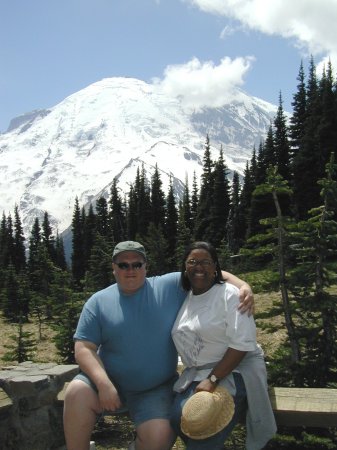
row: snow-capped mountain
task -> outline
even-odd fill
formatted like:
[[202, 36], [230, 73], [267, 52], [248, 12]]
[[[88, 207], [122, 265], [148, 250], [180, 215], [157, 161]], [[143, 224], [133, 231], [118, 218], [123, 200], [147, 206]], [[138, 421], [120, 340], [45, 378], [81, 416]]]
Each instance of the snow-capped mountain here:
[[70, 225], [76, 196], [81, 205], [87, 205], [102, 195], [108, 196], [113, 178], [117, 179], [119, 188], [126, 192], [135, 179], [137, 168], [144, 168], [150, 179], [157, 162], [165, 191], [172, 176], [177, 196], [181, 194], [186, 178], [191, 182], [194, 174], [201, 175], [205, 140], [208, 133], [215, 159], [222, 144], [227, 167], [242, 174], [247, 160], [251, 158], [252, 149], [263, 139], [276, 112], [276, 106], [238, 91], [237, 100], [222, 108], [208, 109], [201, 112], [189, 113], [184, 110], [179, 99], [162, 94], [152, 85], [136, 79], [126, 78], [109, 78], [95, 83], [72, 95], [50, 109], [31, 112], [12, 120], [7, 132], [0, 135], [0, 212], [11, 213], [17, 204], [26, 233], [30, 230], [36, 216], [42, 219], [44, 212], [48, 211], [51, 222], [60, 233]]

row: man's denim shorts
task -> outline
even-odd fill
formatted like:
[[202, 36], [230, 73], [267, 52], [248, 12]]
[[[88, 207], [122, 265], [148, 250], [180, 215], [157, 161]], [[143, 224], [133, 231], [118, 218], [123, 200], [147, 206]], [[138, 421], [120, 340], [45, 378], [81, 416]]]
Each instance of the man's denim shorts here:
[[[118, 410], [111, 412], [105, 412], [101, 415], [110, 415], [128, 412], [136, 427], [137, 426], [146, 421], [153, 419], [165, 419], [169, 420], [174, 396], [173, 389], [173, 385], [177, 378], [177, 375], [167, 382], [147, 391], [137, 392], [123, 392], [117, 387], [121, 400], [123, 403], [123, 407]], [[97, 388], [87, 375], [81, 371], [74, 379], [83, 381], [90, 386], [97, 392]]]

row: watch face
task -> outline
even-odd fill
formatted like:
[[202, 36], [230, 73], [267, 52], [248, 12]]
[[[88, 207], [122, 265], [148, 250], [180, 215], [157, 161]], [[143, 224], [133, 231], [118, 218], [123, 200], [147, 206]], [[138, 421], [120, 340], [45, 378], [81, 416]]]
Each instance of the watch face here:
[[213, 374], [212, 374], [210, 378], [211, 382], [216, 383], [218, 381], [216, 376]]

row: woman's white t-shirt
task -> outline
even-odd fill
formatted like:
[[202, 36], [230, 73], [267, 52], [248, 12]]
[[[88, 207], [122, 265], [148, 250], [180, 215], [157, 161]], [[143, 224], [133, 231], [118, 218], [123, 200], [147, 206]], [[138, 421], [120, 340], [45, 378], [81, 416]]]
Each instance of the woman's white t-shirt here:
[[205, 293], [198, 295], [189, 292], [178, 314], [172, 330], [172, 337], [182, 361], [185, 367], [199, 366], [220, 361], [229, 347], [241, 351], [253, 351], [257, 349], [255, 323], [253, 317], [238, 311], [239, 299], [239, 290], [229, 283], [216, 284]]

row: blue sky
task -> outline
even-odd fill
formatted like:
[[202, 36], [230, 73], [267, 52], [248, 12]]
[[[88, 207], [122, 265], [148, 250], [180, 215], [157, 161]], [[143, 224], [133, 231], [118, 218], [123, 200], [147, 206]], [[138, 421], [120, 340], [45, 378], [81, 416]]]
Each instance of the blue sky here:
[[182, 98], [186, 103], [197, 107], [218, 106], [230, 100], [236, 86], [250, 94], [277, 105], [280, 90], [283, 96], [285, 109], [290, 110], [292, 97], [296, 91], [298, 70], [302, 59], [306, 71], [310, 54], [314, 56], [319, 74], [325, 59], [330, 57], [336, 74], [337, 64], [337, 0], [59, 0], [55, 1], [37, 0], [0, 0], [0, 132], [5, 132], [12, 118], [35, 109], [52, 107], [69, 95], [103, 78], [118, 76], [140, 78]]

